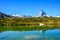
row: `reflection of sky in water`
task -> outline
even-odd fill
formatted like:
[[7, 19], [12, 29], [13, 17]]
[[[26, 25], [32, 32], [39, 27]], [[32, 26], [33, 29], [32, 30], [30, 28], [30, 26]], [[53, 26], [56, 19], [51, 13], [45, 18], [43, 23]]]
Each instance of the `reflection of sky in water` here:
[[2, 32], [0, 35], [0, 39], [3, 40], [1, 39], [12, 40], [24, 40], [22, 39], [26, 40], [25, 39], [24, 37], [30, 35], [40, 35], [39, 32], [40, 31], [20, 31], [22, 32], [16, 31], [5, 31], [7, 32]]
[[60, 30], [58, 29], [59, 30], [56, 29], [54, 30], [49, 30], [45, 31], [44, 35], [46, 36], [57, 37], [59, 36], [60, 38]]
[[[47, 30], [43, 33], [42, 31], [8, 31], [0, 33], [0, 40], [56, 40], [60, 40], [60, 30]], [[54, 38], [55, 39], [53, 39], [53, 38]]]

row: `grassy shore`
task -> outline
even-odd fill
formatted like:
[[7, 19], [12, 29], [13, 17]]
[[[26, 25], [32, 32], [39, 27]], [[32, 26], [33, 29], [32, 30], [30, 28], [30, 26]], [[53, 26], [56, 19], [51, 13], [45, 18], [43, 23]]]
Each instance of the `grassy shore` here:
[[43, 30], [54, 29], [60, 28], [60, 26], [0, 26], [0, 32], [5, 31], [10, 31], [8, 30], [15, 31], [21, 31], [32, 30]]

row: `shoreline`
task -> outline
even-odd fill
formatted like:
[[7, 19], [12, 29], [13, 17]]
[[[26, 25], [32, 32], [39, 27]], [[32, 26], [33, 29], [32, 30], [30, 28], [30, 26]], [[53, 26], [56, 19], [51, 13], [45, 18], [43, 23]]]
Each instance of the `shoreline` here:
[[55, 29], [60, 29], [60, 26], [54, 26], [56, 25], [52, 26], [0, 26], [0, 32], [5, 31], [10, 31], [8, 30], [15, 31], [24, 31], [35, 30], [44, 30]]

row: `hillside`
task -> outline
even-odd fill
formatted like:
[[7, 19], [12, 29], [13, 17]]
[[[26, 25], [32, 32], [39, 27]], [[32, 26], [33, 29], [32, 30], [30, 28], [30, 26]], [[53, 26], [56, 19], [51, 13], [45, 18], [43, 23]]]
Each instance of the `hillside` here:
[[59, 25], [60, 27], [60, 18], [48, 17], [41, 17], [29, 18], [20, 18], [12, 17], [14, 18], [11, 17], [9, 18], [0, 18], [0, 26], [32, 26], [39, 25], [39, 23], [42, 23], [46, 25], [57, 25], [58, 26]]
[[0, 12], [0, 18], [4, 18], [13, 17], [13, 16], [5, 14], [5, 13]]

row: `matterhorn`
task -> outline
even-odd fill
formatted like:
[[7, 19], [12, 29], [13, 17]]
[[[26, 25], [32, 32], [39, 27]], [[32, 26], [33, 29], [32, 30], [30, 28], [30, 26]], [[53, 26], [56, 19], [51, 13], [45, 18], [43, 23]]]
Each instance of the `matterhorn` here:
[[41, 9], [38, 15], [38, 17], [42, 17], [45, 16], [49, 17], [49, 15], [42, 10]]

